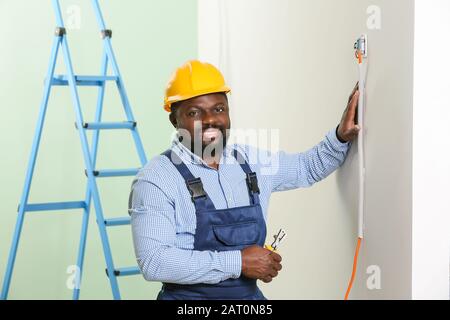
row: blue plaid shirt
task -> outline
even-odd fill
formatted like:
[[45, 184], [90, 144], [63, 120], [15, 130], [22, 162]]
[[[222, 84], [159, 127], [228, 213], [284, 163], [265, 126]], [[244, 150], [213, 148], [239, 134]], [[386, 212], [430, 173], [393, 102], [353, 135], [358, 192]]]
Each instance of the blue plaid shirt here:
[[[133, 183], [130, 198], [129, 208], [135, 252], [140, 270], [146, 280], [183, 284], [193, 284], [200, 283], [215, 284], [230, 278], [238, 278], [241, 274], [241, 251], [193, 251], [196, 226], [196, 217], [195, 208], [184, 180], [166, 156], [158, 155], [139, 171]], [[272, 192], [289, 190], [302, 187], [308, 187], [328, 176], [343, 163], [350, 147], [350, 143], [342, 143], [337, 139], [335, 130], [328, 133], [323, 141], [305, 153], [290, 154], [283, 152], [270, 153], [245, 145], [232, 144], [225, 148], [218, 170], [212, 168], [178, 141], [174, 139], [171, 149], [181, 158], [195, 177], [200, 177], [205, 190], [217, 209], [222, 209], [249, 205], [249, 196], [244, 173], [231, 152], [235, 148], [241, 152], [249, 163], [252, 170], [257, 173], [260, 192], [260, 201], [265, 220], [267, 221], [267, 210]]]

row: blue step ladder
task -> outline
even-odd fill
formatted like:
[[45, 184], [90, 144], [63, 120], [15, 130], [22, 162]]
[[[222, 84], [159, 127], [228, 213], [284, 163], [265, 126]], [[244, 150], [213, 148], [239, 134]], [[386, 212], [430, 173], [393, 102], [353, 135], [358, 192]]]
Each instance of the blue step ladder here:
[[[97, 186], [96, 179], [103, 177], [134, 176], [140, 168], [135, 168], [119, 170], [100, 170], [96, 169], [97, 150], [100, 130], [130, 130], [140, 159], [141, 166], [145, 165], [147, 160], [132, 112], [125, 88], [113, 50], [111, 43], [112, 31], [105, 28], [105, 23], [97, 0], [91, 0], [103, 41], [104, 48], [101, 65], [101, 71], [99, 76], [81, 76], [74, 73], [61, 11], [59, 0], [52, 0], [57, 26], [44, 88], [44, 92], [31, 152], [23, 191], [18, 209], [18, 215], [14, 233], [1, 294], [1, 300], [7, 299], [20, 236], [26, 212], [43, 211], [54, 211], [78, 209], [83, 209], [83, 215], [77, 262], [78, 269], [77, 280], [81, 281], [85, 251], [90, 209], [92, 199], [95, 210], [97, 223], [102, 243], [104, 256], [106, 261], [106, 273], [109, 279], [114, 299], [121, 299], [117, 277], [140, 274], [138, 266], [132, 267], [118, 268], [114, 265], [107, 233], [107, 227], [130, 225], [130, 217], [106, 219], [104, 216]], [[87, 182], [85, 201], [28, 204], [28, 199], [48, 103], [52, 86], [69, 86], [76, 117], [76, 125], [81, 143], [86, 170]], [[105, 84], [110, 81], [116, 82], [127, 120], [123, 122], [114, 123], [101, 121], [105, 88]], [[95, 86], [99, 87], [95, 118], [94, 122], [84, 122], [77, 86]], [[67, 75], [54, 75], [58, 54], [61, 48]], [[79, 299], [80, 289], [79, 285], [74, 285], [73, 300]], [[87, 130], [93, 130], [90, 150], [86, 133]], [[111, 67], [113, 75], [108, 77], [108, 63]]]

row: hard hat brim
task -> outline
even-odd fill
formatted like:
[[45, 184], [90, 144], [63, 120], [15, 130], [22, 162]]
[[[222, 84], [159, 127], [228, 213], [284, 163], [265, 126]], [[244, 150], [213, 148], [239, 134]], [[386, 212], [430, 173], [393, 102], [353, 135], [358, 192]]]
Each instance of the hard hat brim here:
[[197, 91], [188, 95], [177, 95], [169, 97], [168, 98], [165, 102], [164, 108], [167, 112], [171, 112], [171, 105], [174, 103], [191, 99], [200, 96], [217, 93], [223, 93], [227, 94], [231, 92], [231, 88], [227, 86], [223, 86], [219, 88], [218, 88], [203, 90]]

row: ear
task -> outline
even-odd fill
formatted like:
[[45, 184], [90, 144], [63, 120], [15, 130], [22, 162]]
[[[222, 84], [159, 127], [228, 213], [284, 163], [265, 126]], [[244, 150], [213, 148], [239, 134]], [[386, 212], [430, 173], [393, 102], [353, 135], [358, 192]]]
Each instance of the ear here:
[[172, 124], [176, 130], [177, 128], [178, 130], [178, 124], [176, 118], [175, 112], [171, 112], [169, 116], [169, 119]]

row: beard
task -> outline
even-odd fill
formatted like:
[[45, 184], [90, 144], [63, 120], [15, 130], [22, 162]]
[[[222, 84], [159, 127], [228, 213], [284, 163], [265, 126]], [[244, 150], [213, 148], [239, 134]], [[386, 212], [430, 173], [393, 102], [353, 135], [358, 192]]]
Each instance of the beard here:
[[194, 127], [194, 133], [193, 140], [190, 133], [186, 131], [179, 132], [179, 141], [183, 143], [187, 147], [195, 154], [203, 159], [208, 158], [216, 158], [220, 156], [225, 148], [229, 137], [231, 124], [228, 128], [220, 126], [201, 126], [196, 124]]
[[[229, 134], [229, 128], [208, 128], [203, 131], [201, 146], [202, 146], [201, 150], [203, 158], [213, 158], [221, 155], [226, 146]], [[216, 131], [217, 133], [212, 134], [208, 135], [209, 132], [213, 132]], [[206, 140], [204, 139], [206, 134]]]
[[209, 158], [216, 158], [220, 156], [225, 148], [227, 143], [229, 132], [229, 128], [226, 128], [218, 126], [208, 126], [204, 127], [200, 130], [195, 132], [195, 137], [192, 145], [191, 146], [191, 150], [193, 150], [195, 154], [199, 155], [202, 159]]

